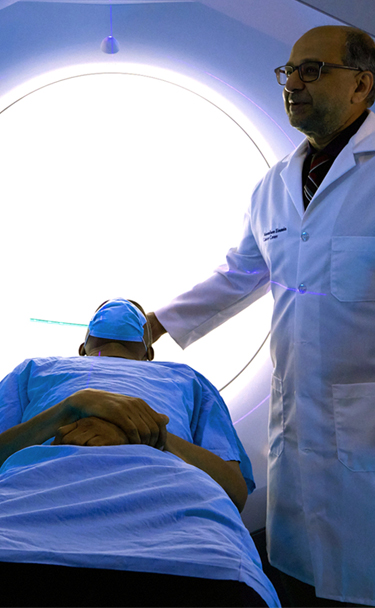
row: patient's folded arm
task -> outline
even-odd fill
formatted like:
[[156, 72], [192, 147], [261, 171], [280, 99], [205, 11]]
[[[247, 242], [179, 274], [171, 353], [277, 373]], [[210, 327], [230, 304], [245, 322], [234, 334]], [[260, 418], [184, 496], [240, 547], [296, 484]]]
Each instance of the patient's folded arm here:
[[73, 423], [80, 419], [94, 416], [119, 427], [126, 436], [129, 443], [145, 443], [157, 448], [163, 448], [165, 443], [167, 434], [166, 427], [169, 421], [168, 417], [156, 412], [141, 399], [134, 397], [92, 389], [84, 389], [75, 393], [48, 409], [27, 421], [19, 424], [0, 434], [0, 466], [12, 454], [26, 447], [42, 444], [50, 438], [55, 437], [59, 428]]
[[[72, 443], [78, 445], [114, 445], [120, 443], [144, 444], [173, 453], [186, 462], [203, 470], [222, 486], [239, 510], [243, 510], [247, 497], [247, 487], [240, 471], [238, 462], [233, 461], [227, 462], [204, 448], [194, 445], [167, 431], [168, 417], [154, 411], [142, 399], [91, 389], [85, 389], [74, 394], [27, 421], [15, 426], [0, 434], [0, 466], [12, 454], [26, 447], [42, 444], [52, 437], [57, 437], [56, 443]], [[98, 443], [87, 443], [99, 436]], [[93, 420], [84, 422], [88, 417]], [[110, 423], [106, 427], [103, 421]], [[115, 443], [105, 443], [112, 440]]]
[[61, 402], [25, 422], [19, 424], [0, 434], [0, 467], [6, 459], [14, 453], [29, 446], [42, 444], [49, 439], [54, 436], [58, 428], [71, 422], [71, 414], [67, 408]]
[[95, 417], [87, 417], [59, 428], [56, 433], [55, 438], [51, 445], [57, 445], [64, 444], [84, 446], [100, 446], [121, 445], [128, 444], [129, 440], [123, 431], [115, 425], [99, 418]]
[[221, 458], [208, 450], [190, 443], [173, 434], [168, 432], [165, 450], [170, 452], [176, 455], [189, 464], [193, 465], [204, 471], [214, 479], [227, 493], [240, 512], [244, 509], [248, 493], [246, 484], [237, 461], [225, 461]]
[[116, 425], [125, 433], [129, 443], [146, 444], [158, 448], [164, 447], [167, 435], [166, 426], [169, 421], [168, 417], [155, 411], [141, 398], [103, 391], [95, 389], [85, 389], [75, 393], [66, 400], [67, 404], [76, 412], [75, 420], [87, 417], [96, 417]]
[[[242, 475], [237, 461], [225, 461], [208, 450], [190, 443], [173, 434], [168, 432], [164, 449], [176, 455], [189, 464], [191, 464], [204, 471], [222, 486], [239, 510], [242, 511], [245, 505], [247, 497], [247, 488], [246, 483]], [[98, 446], [128, 444], [129, 440], [121, 429], [106, 421], [92, 417], [81, 419], [74, 423], [65, 426], [58, 429], [53, 445], [68, 444], [84, 446]]]

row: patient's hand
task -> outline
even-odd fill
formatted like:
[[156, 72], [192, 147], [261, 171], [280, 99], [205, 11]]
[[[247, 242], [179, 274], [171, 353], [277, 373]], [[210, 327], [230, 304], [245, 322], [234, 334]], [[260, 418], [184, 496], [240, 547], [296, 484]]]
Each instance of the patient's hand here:
[[164, 447], [167, 437], [166, 425], [170, 422], [168, 417], [153, 410], [147, 403], [140, 398], [94, 389], [83, 389], [66, 398], [61, 404], [69, 412], [68, 419], [74, 424], [82, 419], [95, 417], [118, 427], [123, 432], [129, 444], [145, 444], [159, 449]]
[[104, 420], [94, 417], [82, 418], [71, 424], [60, 427], [57, 432], [54, 440], [51, 445], [67, 444], [83, 446], [103, 446], [128, 444], [129, 442], [125, 434], [115, 425]]

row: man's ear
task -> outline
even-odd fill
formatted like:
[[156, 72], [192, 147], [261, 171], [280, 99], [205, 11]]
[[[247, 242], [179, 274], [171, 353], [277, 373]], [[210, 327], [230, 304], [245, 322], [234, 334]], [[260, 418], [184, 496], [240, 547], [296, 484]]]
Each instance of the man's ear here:
[[86, 354], [85, 348], [83, 342], [79, 347], [78, 352], [80, 356], [85, 356]]
[[373, 74], [369, 71], [365, 71], [360, 73], [357, 77], [357, 87], [352, 97], [352, 103], [363, 103], [367, 98], [372, 88], [374, 80]]

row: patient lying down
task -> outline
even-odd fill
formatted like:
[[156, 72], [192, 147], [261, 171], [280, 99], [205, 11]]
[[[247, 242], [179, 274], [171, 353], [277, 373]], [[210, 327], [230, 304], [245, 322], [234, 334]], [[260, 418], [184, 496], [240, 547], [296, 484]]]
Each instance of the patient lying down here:
[[[217, 390], [200, 374], [186, 365], [153, 361], [150, 331], [141, 307], [135, 303], [119, 298], [100, 305], [90, 322], [85, 341], [79, 348], [79, 357], [28, 359], [18, 366], [0, 384], [0, 565], [4, 580], [18, 576], [54, 577], [60, 593], [48, 595], [45, 584], [23, 585], [23, 591], [10, 587], [6, 605], [95, 606], [280, 606], [275, 591], [262, 570], [258, 554], [239, 514], [254, 486], [250, 462], [234, 429], [226, 406]], [[65, 576], [71, 582], [74, 576], [80, 581], [79, 590], [61, 583]]]

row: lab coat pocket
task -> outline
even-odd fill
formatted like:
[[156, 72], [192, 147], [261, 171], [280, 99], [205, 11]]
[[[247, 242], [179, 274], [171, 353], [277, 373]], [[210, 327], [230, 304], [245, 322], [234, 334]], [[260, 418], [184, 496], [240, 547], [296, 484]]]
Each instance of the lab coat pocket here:
[[375, 471], [375, 383], [364, 383], [361, 384], [333, 385], [333, 397], [334, 413], [338, 459], [348, 468], [353, 471]]
[[280, 456], [284, 448], [284, 420], [283, 397], [283, 385], [282, 380], [273, 375], [272, 377], [271, 402], [269, 424], [269, 445], [270, 453], [275, 456]]
[[348, 236], [332, 237], [331, 274], [331, 292], [339, 301], [346, 302], [375, 301], [375, 237], [352, 236]]

